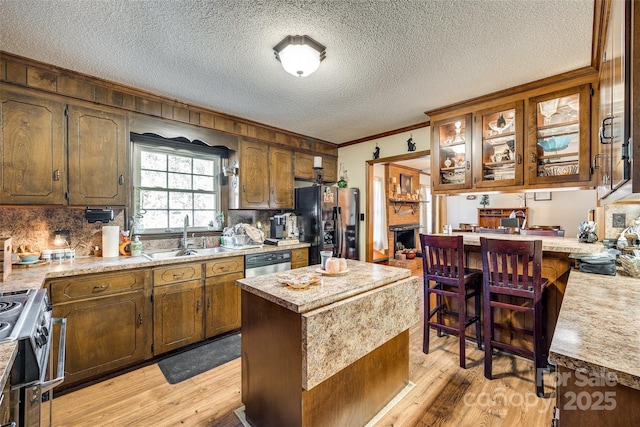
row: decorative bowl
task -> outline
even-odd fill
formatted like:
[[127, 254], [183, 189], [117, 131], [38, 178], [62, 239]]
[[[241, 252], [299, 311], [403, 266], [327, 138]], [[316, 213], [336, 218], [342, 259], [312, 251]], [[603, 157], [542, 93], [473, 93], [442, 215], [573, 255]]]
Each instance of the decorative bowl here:
[[545, 152], [549, 151], [553, 151], [562, 150], [568, 147], [569, 143], [576, 138], [576, 135], [571, 135], [561, 136], [557, 136], [544, 140], [539, 141], [538, 145], [542, 147]]
[[38, 260], [40, 256], [40, 252], [26, 252], [24, 253], [19, 253], [18, 255], [20, 259], [21, 262], [33, 262]]
[[488, 127], [495, 132], [499, 134], [502, 134], [505, 130], [510, 129], [513, 119], [505, 119], [505, 122], [503, 126], [498, 126], [497, 121], [497, 120], [492, 121], [488, 123]]

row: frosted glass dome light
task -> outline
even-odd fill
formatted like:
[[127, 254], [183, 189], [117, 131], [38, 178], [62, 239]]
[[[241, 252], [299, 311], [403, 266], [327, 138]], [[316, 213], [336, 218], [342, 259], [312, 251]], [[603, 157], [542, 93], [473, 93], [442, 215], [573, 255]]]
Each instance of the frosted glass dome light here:
[[288, 36], [273, 48], [275, 53], [276, 59], [280, 61], [285, 71], [297, 77], [304, 77], [310, 75], [318, 69], [321, 61], [325, 58], [325, 47], [314, 40], [307, 36]]

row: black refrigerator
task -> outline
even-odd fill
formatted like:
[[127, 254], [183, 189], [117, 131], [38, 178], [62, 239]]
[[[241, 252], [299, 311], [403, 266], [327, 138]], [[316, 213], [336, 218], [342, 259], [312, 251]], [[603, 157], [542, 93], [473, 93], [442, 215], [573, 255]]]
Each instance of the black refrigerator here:
[[358, 248], [359, 190], [355, 188], [342, 188], [320, 185], [295, 189], [295, 213], [297, 217], [300, 241], [310, 243], [309, 260], [310, 265], [320, 264], [320, 251], [332, 251], [334, 257], [338, 257], [350, 259], [359, 259]]

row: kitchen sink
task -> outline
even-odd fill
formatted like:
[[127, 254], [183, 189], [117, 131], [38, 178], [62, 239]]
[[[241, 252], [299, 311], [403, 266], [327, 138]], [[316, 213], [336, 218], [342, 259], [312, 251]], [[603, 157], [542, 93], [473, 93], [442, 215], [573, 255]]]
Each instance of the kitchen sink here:
[[199, 256], [221, 253], [234, 252], [234, 249], [223, 247], [211, 247], [209, 248], [195, 248], [183, 250], [184, 249], [173, 249], [147, 253], [143, 253], [143, 256], [151, 260], [159, 260], [177, 258], [201, 255]]

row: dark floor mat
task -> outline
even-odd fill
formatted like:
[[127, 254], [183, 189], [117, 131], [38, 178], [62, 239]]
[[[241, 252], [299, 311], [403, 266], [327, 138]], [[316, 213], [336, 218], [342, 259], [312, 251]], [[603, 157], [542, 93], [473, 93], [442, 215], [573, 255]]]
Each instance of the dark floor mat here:
[[161, 360], [158, 364], [165, 377], [170, 384], [175, 384], [207, 371], [241, 356], [241, 340], [239, 334], [234, 334], [229, 336], [209, 342], [197, 347]]

